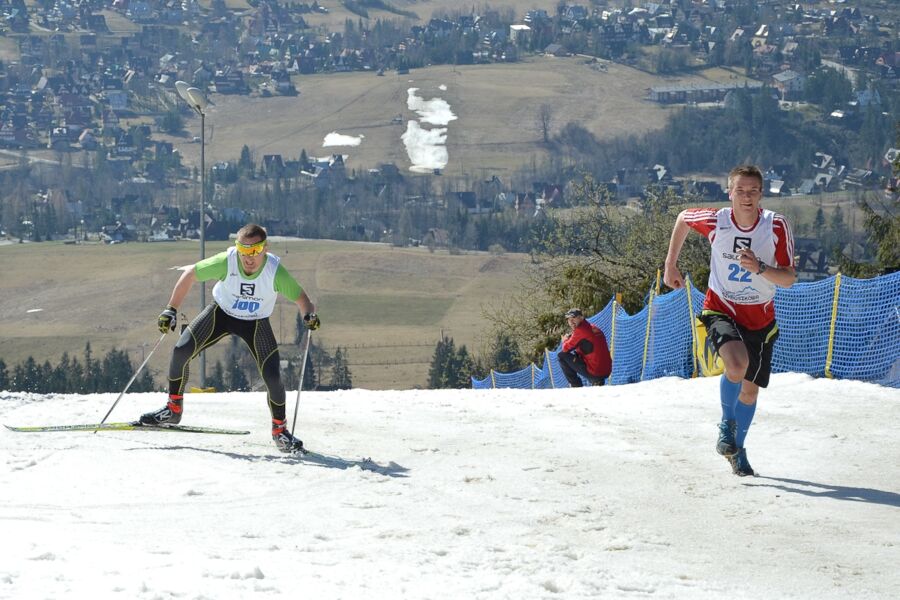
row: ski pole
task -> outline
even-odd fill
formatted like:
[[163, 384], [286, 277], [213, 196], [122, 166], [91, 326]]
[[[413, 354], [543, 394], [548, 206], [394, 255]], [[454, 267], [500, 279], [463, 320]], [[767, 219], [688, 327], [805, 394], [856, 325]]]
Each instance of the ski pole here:
[[149, 361], [151, 357], [160, 345], [167, 333], [163, 333], [155, 345], [138, 368], [136, 370], [131, 378], [117, 398], [101, 421], [100, 425], [104, 424], [106, 420], [140, 373]]
[[312, 331], [308, 330], [303, 356], [299, 383], [296, 397], [294, 418], [292, 423], [291, 432], [293, 434], [295, 430], [296, 422], [299, 409], [299, 404], [300, 394], [302, 389], [310, 343]]

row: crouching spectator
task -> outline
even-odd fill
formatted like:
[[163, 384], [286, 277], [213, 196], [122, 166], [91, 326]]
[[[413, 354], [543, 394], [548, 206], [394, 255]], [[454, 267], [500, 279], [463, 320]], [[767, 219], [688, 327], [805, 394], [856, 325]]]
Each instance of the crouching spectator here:
[[562, 349], [557, 355], [562, 371], [571, 387], [582, 387], [582, 382], [579, 375], [583, 377], [593, 385], [603, 385], [611, 372], [611, 359], [604, 333], [585, 319], [581, 310], [577, 308], [573, 308], [564, 314], [572, 332], [562, 337]]

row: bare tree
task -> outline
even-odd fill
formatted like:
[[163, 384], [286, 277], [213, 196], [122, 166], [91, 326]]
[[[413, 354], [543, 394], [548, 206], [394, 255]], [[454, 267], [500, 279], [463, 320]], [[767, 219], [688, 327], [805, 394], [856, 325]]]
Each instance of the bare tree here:
[[552, 105], [546, 103], [539, 106], [536, 121], [537, 127], [542, 135], [542, 139], [545, 144], [550, 142], [550, 134], [554, 113], [554, 109]]

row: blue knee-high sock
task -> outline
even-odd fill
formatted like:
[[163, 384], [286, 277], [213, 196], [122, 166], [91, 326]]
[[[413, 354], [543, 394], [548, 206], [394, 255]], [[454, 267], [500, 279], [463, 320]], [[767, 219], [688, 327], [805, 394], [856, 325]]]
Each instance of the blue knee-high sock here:
[[735, 416], [737, 427], [735, 439], [737, 448], [742, 448], [747, 434], [755, 413], [756, 407], [756, 403], [749, 405], [739, 402], [735, 408]]
[[735, 407], [738, 402], [738, 397], [742, 386], [742, 382], [733, 383], [729, 381], [723, 373], [720, 379], [720, 397], [722, 409], [722, 421], [735, 420]]

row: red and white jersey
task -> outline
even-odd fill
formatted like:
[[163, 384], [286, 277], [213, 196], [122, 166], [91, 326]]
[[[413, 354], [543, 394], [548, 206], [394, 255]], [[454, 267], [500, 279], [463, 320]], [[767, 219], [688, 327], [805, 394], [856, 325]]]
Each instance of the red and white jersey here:
[[698, 208], [685, 211], [684, 221], [690, 227], [707, 237], [711, 244], [710, 277], [704, 308], [730, 315], [737, 323], [750, 330], [763, 329], [775, 319], [774, 307], [775, 285], [763, 276], [743, 269], [740, 265], [739, 250], [750, 248], [765, 264], [781, 267], [793, 266], [794, 242], [790, 227], [783, 216], [768, 210], [760, 209], [756, 223], [750, 228], [745, 230], [738, 226], [732, 217], [732, 208], [717, 209]]

